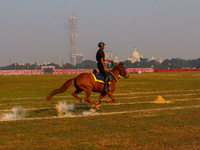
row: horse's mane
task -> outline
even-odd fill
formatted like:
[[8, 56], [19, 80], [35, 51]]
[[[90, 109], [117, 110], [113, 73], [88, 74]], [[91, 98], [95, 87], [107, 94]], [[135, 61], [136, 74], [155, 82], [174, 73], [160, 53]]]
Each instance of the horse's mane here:
[[123, 66], [123, 63], [119, 62], [118, 64], [113, 67], [113, 70], [115, 70], [120, 67]]

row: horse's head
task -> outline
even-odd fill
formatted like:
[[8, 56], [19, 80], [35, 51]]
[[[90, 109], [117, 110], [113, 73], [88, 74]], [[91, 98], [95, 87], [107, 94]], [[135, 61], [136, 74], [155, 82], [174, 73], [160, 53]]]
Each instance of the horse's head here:
[[124, 78], [128, 78], [129, 76], [129, 74], [127, 72], [125, 67], [124, 66], [124, 62], [122, 63], [120, 62], [115, 68], [117, 69], [121, 77], [122, 75]]

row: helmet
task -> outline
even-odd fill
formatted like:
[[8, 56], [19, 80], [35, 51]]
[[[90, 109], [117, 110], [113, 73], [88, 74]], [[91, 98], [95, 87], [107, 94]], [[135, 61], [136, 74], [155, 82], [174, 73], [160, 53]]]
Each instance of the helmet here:
[[99, 42], [98, 47], [102, 47], [100, 46], [105, 45], [103, 42]]

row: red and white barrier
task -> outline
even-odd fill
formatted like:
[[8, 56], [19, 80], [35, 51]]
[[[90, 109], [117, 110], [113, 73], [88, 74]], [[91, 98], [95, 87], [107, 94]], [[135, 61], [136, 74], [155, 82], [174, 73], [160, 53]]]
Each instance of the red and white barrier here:
[[[200, 71], [200, 69], [190, 69], [192, 68], [184, 69], [162, 69], [146, 68], [128, 68], [125, 70], [129, 73], [134, 73], [151, 72], [176, 72], [193, 71]], [[42, 70], [0, 70], [0, 75], [40, 75], [44, 74], [44, 68], [40, 69]], [[93, 69], [56, 69], [52, 68], [53, 70], [53, 74], [74, 74], [89, 73], [93, 71]], [[99, 70], [97, 69], [96, 69], [97, 71]]]
[[154, 72], [185, 72], [190, 71], [191, 72], [196, 71], [200, 71], [199, 67], [198, 69], [188, 68], [186, 69], [154, 69]]
[[[42, 70], [0, 70], [0, 75], [40, 75], [44, 74], [44, 68], [40, 69]], [[93, 69], [56, 69], [52, 68], [53, 70], [53, 74], [74, 74], [89, 73], [93, 71]], [[154, 69], [152, 68], [128, 68], [126, 69], [128, 73], [141, 72], [154, 72]], [[96, 69], [97, 71], [99, 70], [97, 69]]]
[[44, 70], [0, 70], [0, 75], [39, 75], [44, 74], [43, 71]]

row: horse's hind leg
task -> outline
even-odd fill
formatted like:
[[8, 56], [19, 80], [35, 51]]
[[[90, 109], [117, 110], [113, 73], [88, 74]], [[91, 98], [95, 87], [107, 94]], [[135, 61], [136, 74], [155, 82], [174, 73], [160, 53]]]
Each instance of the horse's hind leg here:
[[73, 96], [78, 99], [79, 105], [81, 105], [79, 104], [83, 101], [82, 100], [77, 94], [83, 91], [80, 89], [75, 89], [77, 90], [73, 92], [72, 95]]

